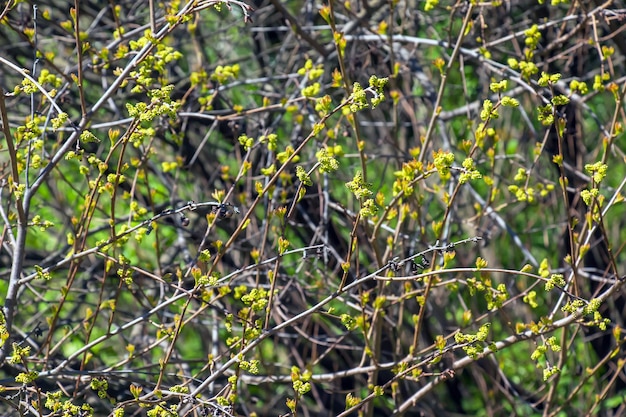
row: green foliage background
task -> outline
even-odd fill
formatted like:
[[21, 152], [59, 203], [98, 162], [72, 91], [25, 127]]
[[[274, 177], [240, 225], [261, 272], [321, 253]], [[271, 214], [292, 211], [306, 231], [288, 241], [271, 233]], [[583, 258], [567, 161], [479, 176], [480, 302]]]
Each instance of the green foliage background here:
[[0, 335], [0, 405], [3, 415], [97, 415], [200, 416], [261, 415], [378, 416], [620, 415], [624, 413], [624, 212], [624, 111], [626, 39], [621, 30], [626, 8], [622, 2], [450, 2], [438, 0], [377, 2], [218, 1], [160, 2], [94, 1], [63, 5], [50, 1], [8, 1], [0, 13], [1, 220], [0, 293], [4, 296]]

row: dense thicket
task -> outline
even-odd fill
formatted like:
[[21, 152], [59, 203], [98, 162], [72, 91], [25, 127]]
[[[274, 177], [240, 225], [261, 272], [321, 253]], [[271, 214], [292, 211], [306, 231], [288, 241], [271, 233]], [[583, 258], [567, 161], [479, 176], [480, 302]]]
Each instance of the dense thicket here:
[[313, 1], [77, 1], [73, 4], [45, 1], [8, 1], [0, 12], [0, 220], [0, 289], [3, 299], [0, 333], [0, 409], [4, 415], [300, 416], [623, 415], [626, 383], [624, 346], [624, 184], [625, 7], [622, 1], [544, 2], [354, 1], [322, 3]]

